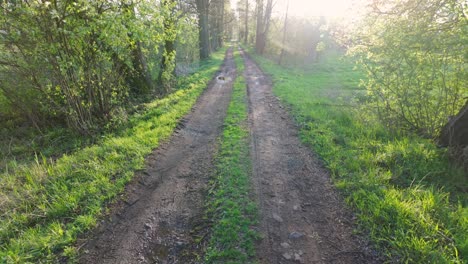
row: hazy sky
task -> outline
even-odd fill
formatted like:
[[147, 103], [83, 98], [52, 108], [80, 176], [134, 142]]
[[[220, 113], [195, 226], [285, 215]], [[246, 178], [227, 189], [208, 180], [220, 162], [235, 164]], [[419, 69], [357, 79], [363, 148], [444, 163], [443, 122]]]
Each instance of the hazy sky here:
[[[289, 0], [289, 14], [293, 16], [299, 16], [308, 17], [312, 16], [341, 17], [351, 17], [355, 14], [349, 9], [356, 6], [358, 2], [362, 2], [362, 0]], [[287, 0], [274, 0], [275, 3], [274, 14], [275, 15], [283, 16], [286, 11]], [[235, 6], [238, 0], [231, 0], [232, 6]], [[255, 0], [248, 0], [254, 4]]]
[[[302, 16], [315, 16], [338, 17], [350, 15], [348, 10], [351, 6], [352, 0], [289, 0], [289, 11], [291, 15]], [[286, 12], [286, 4], [287, 0], [278, 0], [277, 7], [276, 9], [281, 12]]]

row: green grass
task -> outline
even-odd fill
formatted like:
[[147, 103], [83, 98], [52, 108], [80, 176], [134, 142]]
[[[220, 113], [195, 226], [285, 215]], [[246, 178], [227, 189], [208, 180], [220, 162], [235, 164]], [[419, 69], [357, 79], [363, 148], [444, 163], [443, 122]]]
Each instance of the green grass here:
[[197, 73], [183, 78], [179, 81], [179, 89], [166, 97], [146, 104], [143, 109], [131, 117], [128, 127], [113, 134], [103, 135], [99, 143], [85, 148], [70, 154], [66, 154], [54, 161], [36, 155], [35, 163], [12, 166], [0, 174], [0, 263], [56, 263], [59, 259], [68, 258], [71, 262], [78, 252], [74, 243], [79, 234], [95, 226], [98, 219], [104, 214], [103, 207], [120, 193], [133, 176], [136, 170], [143, 168], [145, 157], [163, 140], [170, 136], [180, 119], [189, 111], [223, 61], [224, 51], [214, 54], [212, 59], [206, 62]]
[[235, 57], [238, 75], [234, 84], [232, 97], [224, 124], [224, 129], [221, 139], [219, 155], [216, 160], [216, 175], [211, 184], [208, 206], [208, 214], [213, 220], [212, 233], [205, 256], [206, 263], [252, 263], [255, 255], [254, 241], [259, 237], [252, 227], [257, 223], [257, 207], [250, 197], [251, 185], [250, 179], [251, 171], [251, 164], [249, 152], [249, 136], [247, 118], [246, 84], [242, 74], [244, 69], [242, 60], [237, 53]]
[[388, 260], [404, 263], [465, 263], [468, 259], [468, 181], [462, 169], [450, 163], [447, 157], [446, 150], [437, 148], [431, 141], [412, 135], [390, 133], [369, 114], [360, 107], [365, 101], [365, 92], [357, 88], [362, 73], [353, 69], [353, 63], [345, 59], [332, 58], [308, 69], [286, 69], [258, 56], [253, 56], [263, 69], [272, 76], [274, 83], [274, 92], [284, 103], [290, 107], [290, 111], [302, 129], [300, 134], [303, 141], [319, 154], [332, 174], [334, 182], [356, 214], [359, 231], [369, 236], [376, 246]]

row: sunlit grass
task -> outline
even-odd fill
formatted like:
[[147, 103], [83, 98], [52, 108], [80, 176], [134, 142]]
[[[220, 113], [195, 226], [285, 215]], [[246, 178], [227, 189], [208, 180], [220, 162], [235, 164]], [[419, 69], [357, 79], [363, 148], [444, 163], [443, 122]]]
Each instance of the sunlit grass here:
[[464, 263], [468, 257], [468, 182], [462, 169], [450, 163], [444, 149], [439, 149], [431, 141], [414, 136], [389, 132], [359, 106], [365, 101], [365, 92], [359, 90], [358, 85], [361, 73], [353, 69], [353, 65], [349, 62], [335, 58], [305, 70], [281, 68], [272, 62], [257, 56], [253, 56], [265, 71], [271, 75], [274, 81], [274, 92], [287, 105], [291, 106], [291, 113], [301, 127], [301, 139], [318, 153], [332, 174], [334, 182], [356, 213], [360, 231], [369, 236], [376, 246], [389, 260], [406, 263]]
[[80, 233], [93, 227], [102, 213], [102, 207], [120, 193], [133, 176], [136, 170], [143, 168], [145, 156], [158, 146], [161, 141], [169, 137], [180, 119], [189, 111], [220, 65], [224, 56], [224, 50], [214, 54], [212, 59], [204, 64], [198, 72], [180, 80], [179, 89], [165, 98], [156, 100], [144, 106], [142, 110], [130, 117], [130, 124], [125, 130], [102, 136], [99, 144], [90, 146], [70, 154], [66, 154], [54, 161], [38, 155], [32, 164], [18, 164], [13, 161], [9, 162], [11, 168], [0, 174], [0, 256], [0, 263], [23, 263], [58, 262], [59, 257], [73, 258], [77, 252], [73, 244]]
[[249, 152], [249, 134], [247, 126], [247, 112], [246, 83], [242, 75], [244, 68], [242, 60], [237, 52], [235, 57], [238, 75], [234, 83], [232, 98], [225, 119], [219, 154], [216, 160], [216, 174], [212, 181], [209, 195], [208, 214], [213, 221], [211, 237], [205, 258], [206, 263], [251, 263], [255, 254], [254, 243], [259, 234], [252, 228], [257, 223], [257, 207], [250, 197], [251, 185], [250, 179], [251, 171], [251, 164]]

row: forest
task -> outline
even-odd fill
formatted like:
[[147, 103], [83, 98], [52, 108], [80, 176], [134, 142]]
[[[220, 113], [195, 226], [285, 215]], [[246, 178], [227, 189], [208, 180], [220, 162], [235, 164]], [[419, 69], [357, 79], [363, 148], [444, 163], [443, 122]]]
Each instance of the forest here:
[[467, 263], [468, 251], [468, 4], [462, 0], [340, 0], [318, 1], [294, 0], [39, 0], [0, 0], [0, 263], [316, 263]]

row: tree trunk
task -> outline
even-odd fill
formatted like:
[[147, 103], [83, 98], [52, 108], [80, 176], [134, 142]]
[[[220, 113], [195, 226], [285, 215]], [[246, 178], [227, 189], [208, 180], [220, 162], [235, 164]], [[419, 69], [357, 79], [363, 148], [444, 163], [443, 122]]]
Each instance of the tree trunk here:
[[199, 23], [199, 41], [200, 59], [205, 59], [209, 57], [210, 53], [210, 48], [209, 25], [208, 4], [208, 0], [198, 0], [196, 1]]
[[305, 63], [308, 64], [317, 62], [318, 60], [317, 46], [318, 42], [313, 42], [309, 45], [311, 46], [307, 56], [306, 59]]
[[439, 139], [439, 143], [443, 146], [450, 147], [452, 150], [452, 157], [458, 162], [462, 164], [468, 173], [468, 100], [465, 105], [455, 117], [452, 117], [442, 130]]
[[452, 117], [442, 130], [439, 141], [442, 146], [450, 146], [460, 148], [462, 149], [468, 147], [468, 100], [465, 105], [456, 116]]
[[244, 42], [247, 46], [248, 40], [249, 31], [248, 24], [249, 9], [248, 2], [249, 4], [248, 0], [246, 0], [245, 13], [245, 30], [244, 34], [245, 34], [244, 38]]
[[218, 39], [217, 37], [218, 43], [218, 47], [222, 47], [223, 46], [224, 30], [224, 12], [225, 4], [224, 0], [221, 0], [221, 2], [219, 8], [220, 14], [219, 12], [220, 18], [219, 16]]
[[224, 26], [224, 0], [212, 0], [210, 5], [211, 9], [210, 20], [210, 30], [211, 50], [214, 51], [223, 46]]
[[262, 46], [261, 43], [263, 40], [263, 0], [257, 0], [257, 17], [256, 34], [255, 49], [256, 53], [261, 54], [262, 54], [261, 49]]
[[164, 17], [164, 39], [165, 37], [164, 48], [161, 62], [161, 66], [158, 78], [158, 83], [161, 84], [162, 88], [159, 92], [162, 94], [167, 93], [171, 88], [173, 79], [174, 79], [176, 63], [175, 58], [176, 53], [175, 46], [175, 41], [177, 36], [176, 29], [176, 24], [174, 11], [175, 7], [175, 0], [164, 0], [161, 2], [161, 6], [165, 14]]
[[136, 69], [138, 69], [138, 78], [140, 79], [143, 86], [141, 87], [140, 91], [144, 93], [151, 91], [153, 88], [153, 81], [149, 72], [145, 57], [144, 57], [141, 46], [141, 44], [139, 41], [136, 43], [136, 47], [134, 53], [134, 65], [138, 65]]
[[263, 13], [263, 0], [257, 0], [258, 9], [257, 16], [257, 33], [255, 49], [256, 49], [256, 53], [261, 54], [263, 54], [266, 46], [267, 35], [269, 30], [271, 14], [272, 14], [273, 2], [273, 0], [268, 0], [266, 6], [265, 13]]
[[284, 25], [283, 34], [282, 48], [279, 59], [278, 64], [281, 66], [285, 51], [286, 39], [287, 28], [288, 14], [289, 4], [289, 0], [288, 0], [286, 10]]
[[219, 13], [218, 15], [219, 9], [219, 3], [217, 2], [212, 2], [211, 7], [214, 7], [211, 14], [210, 15], [209, 27], [210, 31], [210, 51], [216, 51], [218, 48], [218, 44], [219, 24]]

